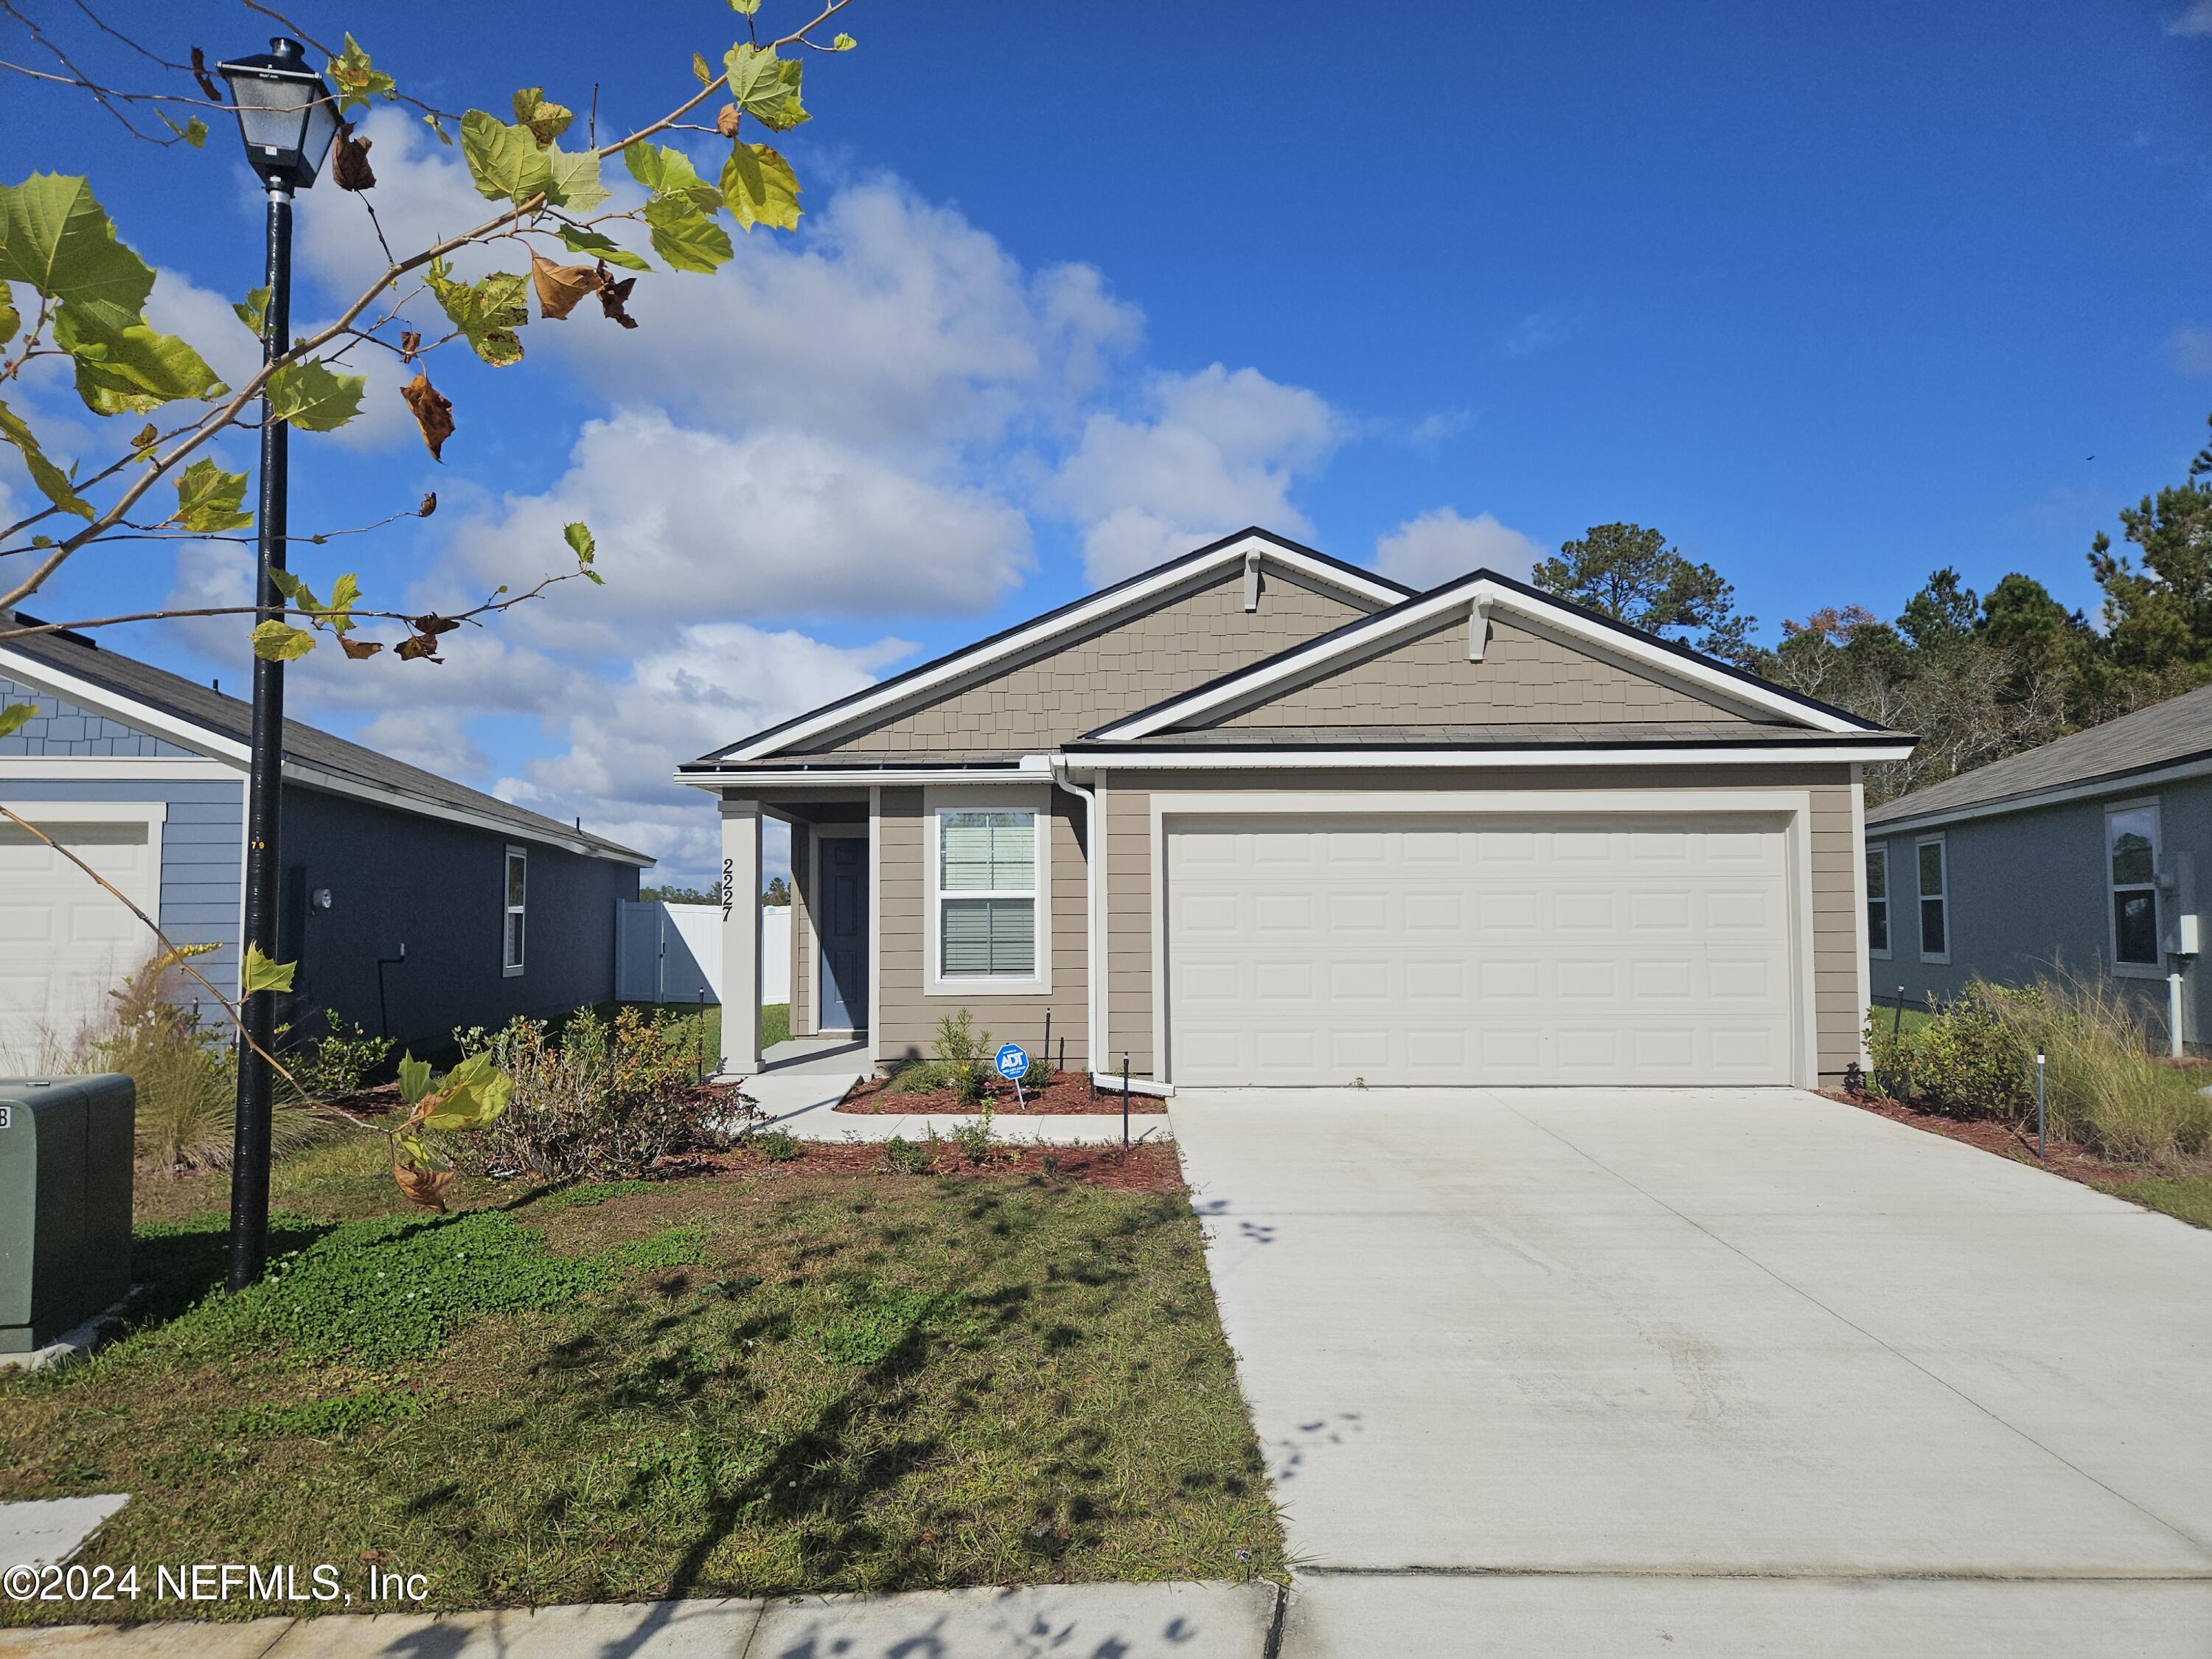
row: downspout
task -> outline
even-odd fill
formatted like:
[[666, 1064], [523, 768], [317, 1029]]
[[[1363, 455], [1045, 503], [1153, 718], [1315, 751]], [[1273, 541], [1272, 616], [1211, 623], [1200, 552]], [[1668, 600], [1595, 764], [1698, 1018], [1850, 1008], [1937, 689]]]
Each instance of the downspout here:
[[1086, 860], [1086, 1025], [1085, 1066], [1094, 1077], [1099, 1071], [1098, 1038], [1101, 981], [1099, 970], [1098, 908], [1099, 883], [1103, 852], [1100, 818], [1095, 790], [1073, 782], [1063, 758], [1055, 756], [1050, 763], [1054, 784], [1081, 799], [1085, 806]]

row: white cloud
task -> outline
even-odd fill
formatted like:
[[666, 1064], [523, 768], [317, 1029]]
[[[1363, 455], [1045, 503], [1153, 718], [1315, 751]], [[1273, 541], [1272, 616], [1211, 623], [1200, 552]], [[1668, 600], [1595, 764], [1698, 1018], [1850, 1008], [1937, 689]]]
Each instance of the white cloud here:
[[[2186, 374], [2212, 374], [2212, 328], [2191, 327], [2179, 330], [2168, 337], [2166, 345], [2177, 367]], [[2207, 5], [2212, 5], [2212, 0], [2206, 0]]]
[[1572, 331], [1573, 319], [1567, 307], [1551, 307], [1526, 315], [1507, 331], [1500, 341], [1500, 348], [1508, 357], [1520, 358], [1536, 355], [1562, 343]]
[[1325, 401], [1310, 390], [1275, 383], [1249, 367], [1232, 372], [1218, 363], [1192, 375], [1160, 377], [1148, 388], [1149, 419], [1128, 420], [1103, 413], [1090, 417], [1077, 450], [1063, 463], [1049, 493], [1085, 528], [1085, 572], [1095, 583], [1109, 582], [1252, 523], [1296, 536], [1312, 533], [1304, 515], [1291, 504], [1290, 491], [1300, 477], [1317, 471], [1344, 435], [1344, 422]]
[[1488, 512], [1468, 520], [1449, 507], [1422, 514], [1377, 541], [1376, 567], [1384, 574], [1424, 589], [1452, 580], [1479, 568], [1525, 580], [1536, 560], [1546, 556], [1546, 550], [1529, 538], [1502, 523]]
[[2167, 27], [2167, 33], [2173, 35], [2212, 36], [2212, 0], [2192, 0], [2187, 9], [2170, 21]]
[[455, 781], [481, 779], [490, 770], [491, 763], [481, 747], [465, 732], [460, 712], [441, 702], [430, 706], [390, 711], [374, 719], [355, 734], [355, 740], [390, 757]]

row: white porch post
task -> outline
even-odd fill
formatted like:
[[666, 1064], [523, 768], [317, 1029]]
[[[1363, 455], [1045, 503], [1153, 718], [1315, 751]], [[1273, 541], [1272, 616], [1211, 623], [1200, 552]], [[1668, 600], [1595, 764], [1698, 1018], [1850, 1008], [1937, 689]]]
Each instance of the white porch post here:
[[722, 1070], [733, 1077], [751, 1076], [761, 1069], [760, 1043], [762, 817], [759, 801], [724, 796], [721, 802], [723, 865], [722, 994]]

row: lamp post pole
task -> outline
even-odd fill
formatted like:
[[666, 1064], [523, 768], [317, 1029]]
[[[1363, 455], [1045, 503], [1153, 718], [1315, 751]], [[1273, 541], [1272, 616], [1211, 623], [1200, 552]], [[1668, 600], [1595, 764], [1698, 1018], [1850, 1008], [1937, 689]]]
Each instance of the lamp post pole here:
[[[276, 992], [261, 989], [241, 998], [246, 1042], [240, 1047], [234, 1146], [228, 1287], [234, 1292], [259, 1281], [265, 1267], [271, 1135], [273, 1075], [264, 1054], [274, 1048]], [[244, 924], [245, 944], [276, 960], [283, 708], [283, 663], [257, 654], [254, 660]], [[257, 574], [257, 621], [282, 617], [284, 601], [271, 573], [285, 568], [288, 498], [288, 424], [275, 419], [264, 392], [262, 412]], [[268, 296], [264, 322], [264, 363], [288, 351], [293, 188], [283, 180], [267, 182], [266, 265]]]

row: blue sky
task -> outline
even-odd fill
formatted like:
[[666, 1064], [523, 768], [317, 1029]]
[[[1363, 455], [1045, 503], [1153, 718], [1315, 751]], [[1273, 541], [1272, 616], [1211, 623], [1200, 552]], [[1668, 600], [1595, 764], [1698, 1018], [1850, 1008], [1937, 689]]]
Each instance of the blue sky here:
[[[2212, 402], [2212, 0], [2040, 5], [1202, 6], [1162, 11], [987, 3], [927, 8], [857, 0], [840, 16], [861, 50], [808, 64], [809, 125], [783, 142], [807, 189], [799, 236], [757, 233], [720, 276], [647, 276], [627, 335], [592, 316], [529, 326], [520, 367], [434, 362], [461, 429], [434, 465], [380, 371], [358, 432], [295, 441], [295, 529], [362, 522], [439, 490], [438, 517], [295, 557], [316, 575], [357, 568], [372, 594], [425, 605], [555, 568], [564, 518], [593, 522], [611, 586], [545, 600], [432, 665], [308, 659], [293, 697], [305, 717], [664, 854], [672, 876], [703, 876], [714, 860], [711, 811], [665, 781], [673, 762], [1250, 520], [1422, 581], [1485, 561], [1511, 568], [1595, 521], [1652, 524], [1731, 578], [1769, 640], [1783, 617], [1853, 601], [1888, 615], [1941, 563], [1981, 587], [2017, 568], [2087, 605], [2086, 545], [2122, 502], [2179, 477]], [[544, 6], [531, 28], [483, 34], [455, 7], [302, 5], [294, 15], [323, 39], [349, 27], [409, 90], [446, 106], [504, 109], [515, 83], [634, 124], [687, 95], [693, 50], [717, 58], [735, 32], [720, 0], [625, 9]], [[258, 281], [258, 201], [226, 131], [202, 153], [137, 145], [82, 103], [10, 82], [0, 112], [11, 181], [32, 167], [88, 173], [125, 237], [163, 271], [155, 317], [204, 344], [252, 351], [221, 304]], [[235, 551], [142, 544], [88, 556], [29, 608], [55, 617], [241, 589]], [[453, 226], [474, 200], [447, 152], [392, 114], [374, 122], [379, 210], [395, 234]], [[359, 204], [325, 185], [301, 200], [301, 322], [331, 315], [372, 249]], [[270, 27], [242, 9], [138, 6], [103, 12], [168, 55], [257, 50]], [[121, 631], [114, 642], [194, 673], [246, 681], [242, 629], [229, 623]], [[52, 388], [31, 388], [64, 452], [114, 441]], [[124, 85], [148, 84], [118, 50], [85, 49]], [[3, 57], [35, 52], [7, 22]]]

